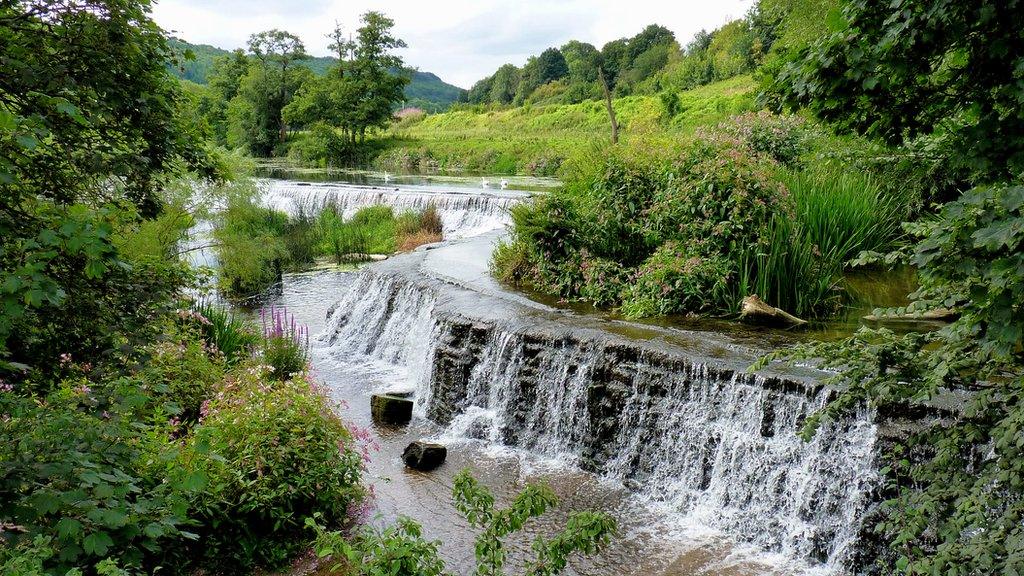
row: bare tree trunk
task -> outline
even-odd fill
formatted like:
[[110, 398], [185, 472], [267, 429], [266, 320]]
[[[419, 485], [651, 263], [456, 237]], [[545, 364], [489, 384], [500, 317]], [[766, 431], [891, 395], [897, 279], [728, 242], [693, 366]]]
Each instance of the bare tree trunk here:
[[611, 93], [605, 76], [602, 67], [598, 67], [598, 77], [602, 87], [605, 99], [607, 110], [611, 124], [612, 138], [612, 143], [617, 145], [619, 129], [617, 122], [616, 117], [612, 103]]

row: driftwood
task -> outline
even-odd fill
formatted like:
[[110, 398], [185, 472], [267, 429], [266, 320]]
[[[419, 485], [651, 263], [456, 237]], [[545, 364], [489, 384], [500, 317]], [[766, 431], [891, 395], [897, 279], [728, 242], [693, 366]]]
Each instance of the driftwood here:
[[886, 316], [868, 315], [863, 317], [864, 321], [884, 323], [947, 323], [952, 322], [958, 319], [960, 315], [958, 312], [947, 308], [938, 308], [919, 313], [910, 313]]
[[780, 327], [798, 327], [806, 325], [807, 321], [799, 318], [766, 303], [755, 294], [744, 298], [741, 304], [740, 320], [751, 323]]

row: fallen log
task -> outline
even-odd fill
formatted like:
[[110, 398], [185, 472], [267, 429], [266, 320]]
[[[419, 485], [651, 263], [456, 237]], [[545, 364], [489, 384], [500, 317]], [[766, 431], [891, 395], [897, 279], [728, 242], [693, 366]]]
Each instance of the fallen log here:
[[745, 297], [742, 301], [739, 319], [745, 322], [776, 327], [800, 327], [806, 325], [807, 321], [799, 318], [766, 303], [755, 294]]

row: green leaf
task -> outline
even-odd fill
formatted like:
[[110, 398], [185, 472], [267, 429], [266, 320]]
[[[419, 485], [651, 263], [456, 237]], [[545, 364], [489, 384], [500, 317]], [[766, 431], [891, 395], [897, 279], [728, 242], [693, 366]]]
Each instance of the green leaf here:
[[104, 556], [114, 543], [110, 536], [105, 532], [100, 531], [89, 535], [83, 540], [82, 545], [86, 553], [98, 556]]

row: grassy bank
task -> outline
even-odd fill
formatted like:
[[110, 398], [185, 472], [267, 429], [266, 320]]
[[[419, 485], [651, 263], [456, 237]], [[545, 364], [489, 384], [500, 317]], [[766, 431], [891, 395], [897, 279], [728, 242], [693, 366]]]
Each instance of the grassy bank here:
[[[361, 157], [381, 169], [396, 171], [441, 171], [554, 176], [567, 159], [606, 147], [610, 140], [610, 126], [604, 102], [595, 100], [574, 104], [561, 104], [514, 107], [462, 106], [444, 113], [412, 117], [399, 122], [380, 139], [372, 142], [372, 152]], [[655, 145], [670, 145], [690, 135], [698, 127], [716, 123], [728, 117], [754, 108], [754, 81], [748, 76], [742, 76], [678, 93], [678, 102], [670, 112], [659, 95], [630, 96], [616, 99], [614, 103], [623, 144], [651, 143]]]

